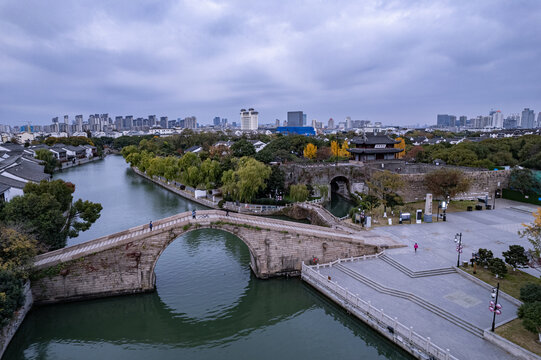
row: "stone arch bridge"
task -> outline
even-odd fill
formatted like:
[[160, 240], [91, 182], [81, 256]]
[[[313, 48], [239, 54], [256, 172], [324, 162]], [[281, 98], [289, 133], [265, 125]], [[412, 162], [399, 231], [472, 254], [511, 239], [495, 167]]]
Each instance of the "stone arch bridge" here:
[[186, 212], [153, 222], [153, 230], [148, 229], [148, 225], [142, 225], [114, 234], [40, 255], [35, 258], [35, 271], [32, 278], [32, 292], [36, 303], [47, 303], [153, 291], [155, 287], [155, 277], [154, 268], [161, 254], [170, 243], [186, 232], [204, 228], [220, 229], [234, 234], [246, 244], [251, 254], [251, 267], [256, 276], [260, 278], [287, 275], [299, 275], [303, 261], [308, 263], [315, 256], [325, 263], [341, 258], [375, 253], [384, 248], [395, 246], [391, 239], [368, 235], [367, 231], [347, 232], [339, 228], [331, 228], [254, 216], [232, 213], [228, 215], [223, 211], [215, 210], [197, 211], [197, 219], [192, 219], [191, 213]]

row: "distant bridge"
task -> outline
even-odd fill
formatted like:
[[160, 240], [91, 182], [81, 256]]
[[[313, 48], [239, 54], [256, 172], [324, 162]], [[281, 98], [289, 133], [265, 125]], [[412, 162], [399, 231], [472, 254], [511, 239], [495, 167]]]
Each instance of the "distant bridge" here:
[[353, 233], [341, 228], [331, 228], [261, 217], [232, 213], [228, 215], [223, 211], [215, 210], [197, 211], [197, 217], [193, 220], [190, 211], [153, 222], [153, 230], [149, 229], [148, 225], [142, 225], [117, 233], [80, 244], [64, 248], [37, 256], [35, 262], [36, 272], [32, 281], [32, 291], [36, 303], [47, 303], [143, 292], [155, 290], [155, 280], [154, 268], [160, 256], [170, 243], [183, 234], [197, 229], [208, 228], [218, 229], [232, 233], [243, 241], [248, 247], [251, 257], [251, 268], [257, 277], [262, 278], [285, 275], [299, 275], [303, 261], [307, 263], [315, 257], [326, 263], [337, 259], [375, 253], [384, 248], [396, 246], [392, 240], [370, 234], [364, 231]]

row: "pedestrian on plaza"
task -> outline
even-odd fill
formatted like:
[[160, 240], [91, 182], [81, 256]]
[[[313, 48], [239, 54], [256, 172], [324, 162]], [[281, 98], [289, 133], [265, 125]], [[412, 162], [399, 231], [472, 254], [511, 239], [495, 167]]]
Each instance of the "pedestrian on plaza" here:
[[153, 226], [152, 221], [150, 221], [149, 225], [149, 229], [152, 230]]
[[192, 218], [195, 219], [196, 219], [196, 210], [194, 210], [196, 209], [192, 210]]
[[364, 213], [365, 212], [361, 213], [360, 220], [362, 228], [364, 228], [365, 221], [365, 217]]
[[229, 216], [229, 209], [226, 209], [226, 216]]
[[414, 247], [414, 249], [415, 253], [416, 253], [419, 246], [418, 246], [417, 242], [415, 242]]

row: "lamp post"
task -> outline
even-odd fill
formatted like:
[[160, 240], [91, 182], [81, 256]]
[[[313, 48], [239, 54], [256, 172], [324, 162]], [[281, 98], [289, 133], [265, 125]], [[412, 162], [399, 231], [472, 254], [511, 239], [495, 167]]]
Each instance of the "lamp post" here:
[[456, 250], [458, 254], [457, 263], [457, 267], [461, 266], [460, 265], [460, 255], [462, 252], [463, 247], [462, 244], [462, 233], [459, 233], [455, 234], [454, 242], [457, 244], [456, 249]]
[[499, 283], [498, 281], [497, 286], [497, 287], [492, 289], [491, 298], [496, 299], [493, 301], [491, 300], [489, 305], [489, 309], [493, 314], [493, 318], [491, 330], [493, 333], [495, 330], [495, 321], [496, 315], [501, 315], [501, 311], [502, 307], [498, 302], [499, 290]]

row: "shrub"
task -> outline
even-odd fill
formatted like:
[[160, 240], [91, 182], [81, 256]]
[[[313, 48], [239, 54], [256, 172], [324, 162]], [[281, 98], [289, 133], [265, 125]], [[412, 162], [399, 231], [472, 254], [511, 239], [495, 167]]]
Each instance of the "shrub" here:
[[530, 283], [523, 286], [520, 290], [520, 298], [523, 302], [528, 303], [532, 303], [537, 301], [541, 301], [541, 285], [532, 283]]
[[8, 323], [11, 319], [15, 310], [16, 310], [24, 303], [23, 286], [23, 282], [21, 278], [13, 272], [5, 270], [0, 270], [0, 327], [2, 327]]
[[541, 330], [541, 302], [538, 301], [533, 303], [526, 303], [519, 307], [517, 314], [523, 321], [523, 326], [529, 331], [533, 333], [539, 333]]

